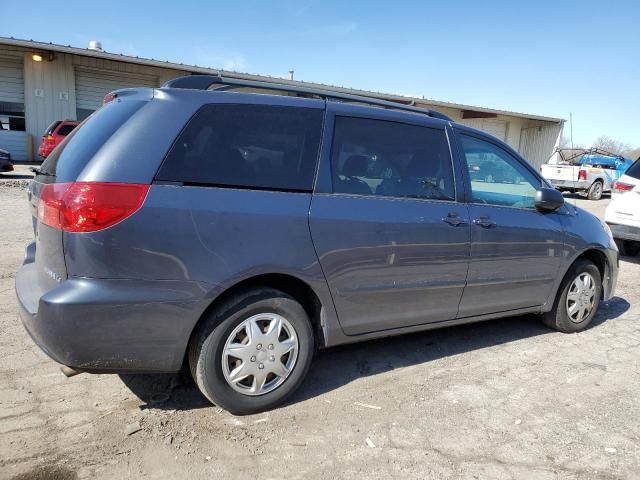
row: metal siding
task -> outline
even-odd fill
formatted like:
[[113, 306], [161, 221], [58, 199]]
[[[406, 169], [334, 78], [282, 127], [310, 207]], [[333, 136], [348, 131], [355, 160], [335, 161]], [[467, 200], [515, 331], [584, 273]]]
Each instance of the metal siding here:
[[530, 127], [521, 130], [520, 149], [520, 153], [537, 169], [550, 159], [559, 140], [562, 129], [562, 124], [554, 125]]
[[104, 96], [111, 91], [122, 88], [139, 87], [159, 87], [158, 76], [138, 73], [124, 72], [112, 70], [101, 70], [77, 66], [76, 65], [75, 70], [77, 109], [96, 110], [101, 106]]
[[[0, 101], [7, 102], [24, 103], [24, 69], [22, 56], [14, 55], [7, 51], [0, 51]], [[14, 160], [27, 160], [27, 133], [23, 131], [12, 131], [0, 130], [0, 148], [9, 151]]]
[[27, 160], [28, 153], [27, 148], [27, 134], [23, 131], [8, 131], [2, 130], [0, 133], [0, 148], [9, 151], [13, 160], [20, 160], [22, 161]]
[[[75, 89], [73, 75], [72, 59], [70, 55], [60, 54], [56, 55], [52, 61], [33, 62], [29, 53], [25, 53], [24, 59], [25, 71], [25, 109], [27, 134], [32, 135], [34, 157], [43, 132], [55, 120], [75, 119]], [[42, 93], [36, 97], [36, 90]]]
[[0, 55], [0, 101], [9, 102], [13, 102], [24, 103], [24, 85], [23, 62], [21, 58], [16, 58]]

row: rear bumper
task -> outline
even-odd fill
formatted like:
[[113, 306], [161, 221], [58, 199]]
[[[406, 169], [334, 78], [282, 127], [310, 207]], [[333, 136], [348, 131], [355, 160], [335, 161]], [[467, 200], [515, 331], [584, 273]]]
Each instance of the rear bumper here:
[[570, 191], [583, 190], [587, 190], [591, 185], [591, 183], [587, 181], [575, 181], [567, 180], [569, 181], [562, 180], [558, 180], [550, 179], [549, 182], [557, 189]]
[[610, 228], [615, 239], [638, 241], [640, 242], [640, 227], [611, 223], [607, 222], [607, 224]]
[[92, 372], [174, 372], [181, 368], [189, 337], [198, 319], [207, 306], [206, 289], [194, 282], [71, 278], [62, 282], [55, 288], [43, 293], [38, 287], [35, 262], [27, 260], [17, 273], [15, 286], [22, 321], [26, 330], [37, 345], [57, 363]]

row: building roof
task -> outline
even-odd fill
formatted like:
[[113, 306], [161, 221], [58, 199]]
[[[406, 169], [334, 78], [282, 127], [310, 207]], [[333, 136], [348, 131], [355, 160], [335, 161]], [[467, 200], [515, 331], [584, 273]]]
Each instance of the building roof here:
[[90, 57], [161, 68], [166, 68], [185, 71], [198, 74], [212, 74], [241, 79], [287, 84], [311, 88], [316, 88], [350, 94], [376, 98], [408, 104], [419, 104], [479, 112], [517, 117], [556, 123], [563, 123], [566, 119], [475, 106], [441, 101], [425, 98], [348, 88], [318, 83], [286, 79], [278, 77], [237, 72], [213, 68], [140, 57], [76, 47], [69, 45], [64, 45], [0, 36], [0, 45], [5, 45], [25, 48], [40, 52], [47, 51]]

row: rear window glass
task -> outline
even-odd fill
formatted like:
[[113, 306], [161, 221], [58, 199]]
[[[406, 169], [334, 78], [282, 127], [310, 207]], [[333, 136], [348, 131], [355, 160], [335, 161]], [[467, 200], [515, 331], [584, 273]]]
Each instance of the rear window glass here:
[[62, 122], [58, 120], [59, 121], [54, 121], [53, 123], [49, 125], [45, 131], [44, 135], [53, 135], [55, 128]]
[[303, 191], [312, 191], [321, 133], [323, 111], [319, 109], [256, 105], [214, 104], [205, 106], [197, 112], [177, 139], [156, 176], [158, 180], [210, 185], [280, 190]]
[[147, 102], [128, 99], [127, 101], [113, 101], [101, 108], [74, 129], [52, 152], [42, 164], [40, 171], [46, 174], [55, 176], [57, 182], [75, 181], [81, 172], [95, 154], [116, 131], [137, 111]]
[[637, 179], [640, 179], [640, 159], [638, 159], [629, 167], [625, 173], [627, 175]]
[[75, 129], [76, 125], [72, 124], [65, 124], [60, 127], [57, 133], [62, 136], [66, 136], [72, 131]]

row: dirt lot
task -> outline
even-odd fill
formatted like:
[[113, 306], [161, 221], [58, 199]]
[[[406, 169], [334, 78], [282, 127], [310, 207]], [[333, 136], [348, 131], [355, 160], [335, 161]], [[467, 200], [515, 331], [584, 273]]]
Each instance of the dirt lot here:
[[[0, 425], [0, 477], [21, 479], [124, 478], [392, 478], [640, 478], [640, 322], [640, 261], [623, 258], [616, 298], [602, 306], [592, 329], [579, 334], [567, 335], [548, 331], [533, 318], [514, 318], [411, 335], [320, 352], [303, 388], [285, 407], [257, 416], [234, 417], [206, 403], [191, 383], [181, 376], [150, 376], [82, 375], [69, 379], [30, 341], [19, 322], [13, 289], [14, 273], [22, 259], [23, 247], [31, 237], [29, 214], [20, 180], [0, 180], [0, 246]], [[581, 203], [601, 214], [607, 201]]]

